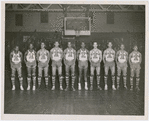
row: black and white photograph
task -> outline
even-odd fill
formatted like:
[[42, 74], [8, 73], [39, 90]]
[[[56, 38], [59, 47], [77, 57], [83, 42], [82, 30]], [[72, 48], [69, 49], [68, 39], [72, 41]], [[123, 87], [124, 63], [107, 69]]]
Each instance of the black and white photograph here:
[[104, 3], [99, 1], [97, 2], [58, 2], [21, 2], [17, 1], [13, 2], [9, 2], [3, 2], [2, 13], [4, 17], [1, 21], [4, 28], [1, 30], [3, 34], [2, 40], [3, 44], [3, 71], [2, 92], [2, 119], [22, 119], [17, 117], [18, 115], [25, 116], [33, 115], [32, 119], [37, 119], [37, 115], [40, 120], [42, 116], [56, 116], [54, 117], [63, 116], [74, 116], [72, 119], [76, 119], [83, 116], [82, 119], [94, 119], [99, 120], [108, 116], [114, 117], [119, 116], [124, 117], [136, 117], [141, 119], [147, 119], [148, 106], [147, 104], [148, 98], [147, 81], [145, 69], [147, 65], [146, 61], [147, 55], [146, 43], [147, 33], [146, 24], [147, 2], [134, 2], [128, 3], [108, 2]]

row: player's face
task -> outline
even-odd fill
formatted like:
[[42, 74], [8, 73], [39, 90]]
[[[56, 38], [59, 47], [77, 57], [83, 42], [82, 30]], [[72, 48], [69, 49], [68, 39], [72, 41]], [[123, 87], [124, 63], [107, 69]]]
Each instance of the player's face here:
[[82, 43], [81, 46], [83, 48], [85, 48], [85, 43]]
[[124, 50], [124, 45], [121, 45], [120, 49], [121, 47], [121, 50]]
[[108, 44], [109, 49], [110, 48], [112, 48], [112, 43], [110, 41]]
[[15, 48], [15, 51], [19, 51], [19, 47], [17, 45]]
[[55, 42], [55, 47], [58, 47], [59, 45], [59, 43], [57, 42]]
[[134, 46], [134, 51], [137, 51], [138, 49], [138, 47], [136, 46]]
[[30, 44], [29, 48], [32, 49], [33, 49], [33, 44]]
[[97, 48], [97, 46], [98, 46], [96, 42], [93, 44], [94, 49], [95, 48]]
[[71, 47], [71, 43], [69, 41], [68, 46], [70, 49]]
[[45, 44], [43, 43], [41, 43], [41, 47], [42, 49], [45, 48]]

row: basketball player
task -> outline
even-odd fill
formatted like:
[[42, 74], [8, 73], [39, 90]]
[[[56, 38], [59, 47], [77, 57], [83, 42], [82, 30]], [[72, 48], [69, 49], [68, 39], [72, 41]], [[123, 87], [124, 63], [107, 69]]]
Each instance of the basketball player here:
[[120, 48], [122, 48], [116, 53], [116, 57], [117, 71], [117, 91], [119, 89], [119, 85], [121, 73], [122, 71], [124, 86], [124, 88], [127, 89], [126, 83], [127, 77], [127, 68], [128, 54], [124, 49], [125, 48], [124, 44], [121, 44]]
[[42, 49], [38, 50], [37, 54], [38, 68], [38, 87], [40, 90], [41, 84], [42, 71], [44, 71], [45, 82], [46, 88], [47, 90], [48, 88], [48, 72], [49, 62], [50, 58], [49, 51], [45, 49], [45, 44], [43, 41], [41, 44], [41, 48]]
[[104, 51], [103, 58], [105, 74], [104, 79], [105, 85], [104, 90], [107, 90], [108, 89], [107, 82], [109, 68], [111, 70], [112, 80], [112, 89], [115, 90], [116, 90], [115, 85], [115, 52], [112, 48], [112, 44], [110, 41], [108, 44], [108, 48]]
[[68, 49], [67, 47], [64, 51], [64, 60], [65, 68], [66, 78], [65, 76], [66, 82], [66, 87], [65, 91], [67, 91], [69, 88], [69, 70], [71, 70], [72, 85], [73, 86], [71, 86], [73, 91], [75, 91], [74, 85], [75, 81], [75, 68], [76, 54], [76, 50], [73, 49], [72, 46], [71, 42], [68, 42]]
[[142, 56], [140, 52], [138, 51], [138, 47], [135, 45], [133, 49], [135, 50], [131, 52], [129, 56], [129, 62], [131, 70], [130, 85], [131, 86], [130, 90], [133, 90], [133, 79], [135, 73], [136, 75], [136, 90], [140, 91], [138, 90], [140, 90], [139, 87], [140, 76], [140, 72], [141, 66], [140, 65], [142, 61]]
[[100, 86], [100, 64], [102, 60], [102, 51], [97, 48], [98, 45], [97, 42], [94, 42], [93, 45], [94, 48], [90, 51], [90, 58], [89, 58], [91, 66], [90, 69], [91, 73], [90, 80], [90, 90], [93, 90], [93, 83], [94, 71], [96, 68], [97, 82], [97, 89], [102, 90], [102, 88]]
[[51, 49], [50, 54], [50, 55], [52, 62], [52, 83], [53, 87], [52, 85], [52, 90], [55, 90], [55, 82], [56, 70], [58, 70], [59, 79], [60, 85], [60, 90], [63, 90], [62, 83], [63, 78], [62, 75], [62, 65], [63, 51], [59, 46], [59, 42], [57, 41], [54, 43], [55, 47]]
[[10, 58], [11, 72], [12, 70], [11, 75], [12, 89], [13, 90], [15, 90], [15, 75], [16, 71], [17, 71], [20, 84], [20, 89], [23, 90], [24, 90], [23, 85], [22, 69], [22, 64], [23, 56], [21, 52], [19, 51], [19, 47], [17, 46], [16, 45], [14, 49], [10, 54]]
[[85, 47], [85, 43], [83, 42], [82, 41], [81, 48], [81, 49], [77, 51], [78, 66], [79, 68], [79, 79], [78, 86], [78, 90], [81, 90], [81, 83], [82, 71], [84, 71], [84, 75], [85, 85], [85, 90], [88, 90], [87, 77], [87, 70], [88, 66], [89, 52]]
[[31, 44], [30, 43], [29, 48], [25, 53], [24, 55], [24, 59], [27, 69], [27, 75], [28, 75], [27, 79], [28, 85], [27, 90], [30, 90], [31, 77], [33, 81], [33, 86], [32, 90], [35, 90], [36, 86], [36, 51], [32, 48], [34, 48], [33, 44]]

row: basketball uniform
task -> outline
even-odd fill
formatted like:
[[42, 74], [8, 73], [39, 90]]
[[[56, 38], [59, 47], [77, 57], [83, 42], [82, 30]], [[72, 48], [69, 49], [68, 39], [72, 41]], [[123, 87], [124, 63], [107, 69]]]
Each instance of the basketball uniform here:
[[136, 51], [133, 51], [129, 56], [130, 64], [131, 72], [130, 77], [131, 75], [130, 79], [131, 91], [133, 88], [133, 78], [136, 73], [136, 89], [139, 90], [139, 86], [138, 88], [139, 84], [140, 78], [140, 72], [141, 66], [140, 65], [142, 60], [142, 56], [140, 52]]
[[72, 85], [73, 86], [71, 86], [73, 91], [75, 91], [74, 87], [75, 79], [75, 68], [76, 54], [76, 50], [75, 50], [72, 48], [68, 49], [70, 48], [68, 48], [64, 50], [64, 56], [65, 54], [64, 58], [65, 70], [66, 76], [65, 74], [66, 84], [66, 89], [65, 89], [67, 92], [69, 85], [69, 70], [71, 70]]
[[58, 47], [55, 47], [51, 49], [50, 54], [52, 61], [52, 83], [53, 87], [52, 85], [52, 90], [55, 90], [55, 82], [56, 70], [58, 70], [59, 79], [60, 85], [60, 90], [63, 90], [62, 83], [62, 78], [63, 80], [62, 73], [62, 65], [63, 51], [62, 49]]
[[127, 74], [127, 63], [128, 53], [124, 50], [119, 50], [116, 55], [117, 57], [117, 89], [119, 89], [119, 85], [121, 73], [122, 71], [123, 76], [124, 88], [127, 89], [126, 82], [127, 76], [126, 78]]
[[28, 77], [27, 78], [28, 86], [27, 90], [30, 90], [31, 77], [32, 77], [33, 83], [33, 90], [35, 90], [36, 82], [36, 53], [33, 49], [32, 53], [30, 50], [27, 50], [25, 54], [25, 57], [24, 57], [27, 69], [27, 73]]
[[46, 83], [46, 88], [48, 88], [48, 72], [49, 62], [50, 58], [49, 51], [45, 49], [42, 50], [41, 48], [37, 53], [38, 67], [38, 85], [40, 89], [41, 82], [42, 72], [44, 70], [45, 83], [46, 81], [45, 85]]
[[15, 74], [17, 70], [19, 80], [20, 82], [20, 89], [23, 90], [25, 90], [23, 88], [23, 84], [22, 69], [22, 63], [21, 65], [22, 61], [22, 56], [21, 58], [22, 54], [19, 50], [18, 53], [15, 53], [13, 50], [10, 54], [11, 59], [10, 57], [11, 61], [10, 62], [12, 72], [11, 75], [11, 79], [13, 87], [12, 90], [15, 90]]
[[84, 75], [85, 85], [85, 90], [88, 90], [87, 81], [87, 71], [88, 65], [89, 51], [86, 49], [82, 50], [84, 49], [79, 49], [81, 50], [78, 50], [77, 54], [78, 60], [79, 74], [79, 78], [78, 89], [81, 90], [81, 83], [82, 71], [84, 71]]
[[102, 54], [101, 50], [97, 49], [92, 49], [90, 52], [90, 66], [91, 64], [90, 71], [91, 75], [90, 76], [90, 83], [91, 87], [90, 85], [90, 90], [93, 90], [93, 81], [94, 71], [96, 68], [97, 82], [97, 89], [100, 89], [101, 91], [101, 87], [99, 86], [100, 84], [100, 63], [102, 59]]
[[111, 70], [112, 78], [112, 89], [115, 90], [116, 90], [115, 87], [115, 51], [112, 49], [109, 48], [105, 50], [104, 53], [104, 57], [102, 58], [105, 58], [104, 69], [105, 67], [104, 71], [105, 69], [105, 74], [104, 78], [105, 82], [105, 90], [107, 90], [107, 81], [109, 68]]

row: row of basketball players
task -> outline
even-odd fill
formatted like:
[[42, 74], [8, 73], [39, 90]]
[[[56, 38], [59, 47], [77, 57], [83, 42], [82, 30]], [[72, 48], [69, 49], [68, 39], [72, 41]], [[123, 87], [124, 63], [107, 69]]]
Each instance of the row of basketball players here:
[[[42, 71], [44, 71], [45, 83], [47, 89], [48, 87], [48, 81], [49, 77], [48, 73], [49, 61], [51, 58], [52, 62], [52, 90], [55, 90], [55, 82], [56, 70], [58, 70], [59, 81], [60, 85], [60, 90], [63, 90], [62, 84], [63, 80], [62, 71], [62, 58], [64, 61], [65, 66], [65, 70], [66, 92], [69, 88], [69, 80], [70, 76], [69, 72], [71, 71], [71, 84], [72, 82], [71, 88], [74, 92], [75, 90], [74, 86], [75, 80], [75, 64], [76, 58], [78, 61], [79, 73], [78, 90], [81, 90], [81, 76], [84, 75], [85, 85], [85, 90], [88, 90], [87, 77], [88, 62], [89, 60], [91, 66], [90, 69], [90, 90], [93, 90], [93, 84], [94, 70], [96, 70], [97, 80], [97, 87], [100, 91], [101, 90], [100, 83], [100, 64], [103, 59], [104, 65], [104, 73], [105, 71], [104, 79], [105, 87], [104, 85], [104, 90], [108, 90], [107, 80], [108, 74], [109, 69], [110, 69], [112, 77], [112, 89], [116, 91], [115, 82], [115, 63], [116, 61], [117, 69], [117, 89], [119, 89], [119, 85], [121, 73], [122, 71], [124, 86], [124, 88], [127, 89], [126, 83], [127, 77], [126, 79], [127, 73], [127, 62], [129, 62], [131, 70], [130, 83], [130, 90], [133, 90], [133, 78], [135, 74], [136, 76], [136, 85], [135, 89], [139, 91], [140, 71], [141, 67], [140, 66], [142, 60], [142, 56], [140, 52], [138, 52], [138, 48], [135, 44], [134, 49], [128, 56], [128, 52], [124, 51], [124, 44], [121, 44], [120, 47], [121, 48], [116, 54], [115, 52], [112, 48], [112, 44], [110, 41], [108, 44], [108, 48], [102, 53], [103, 52], [96, 47], [98, 46], [97, 42], [93, 42], [93, 48], [90, 52], [85, 48], [85, 44], [83, 41], [81, 44], [81, 48], [76, 52], [77, 51], [72, 48], [72, 46], [71, 42], [68, 42], [68, 49], [67, 47], [64, 51], [59, 47], [59, 43], [57, 40], [54, 44], [55, 47], [50, 50], [50, 53], [49, 51], [45, 49], [45, 44], [41, 42], [41, 49], [36, 53], [33, 47], [33, 44], [30, 44], [29, 47], [24, 56], [24, 60], [26, 64], [27, 70], [27, 79], [28, 85], [27, 90], [30, 90], [31, 80], [33, 80], [33, 85], [32, 90], [36, 90], [36, 66], [38, 61], [38, 87], [39, 89], [41, 85]], [[12, 72], [11, 74], [12, 90], [15, 90], [15, 75], [16, 71], [17, 71], [20, 84], [20, 89], [23, 90], [23, 82], [22, 71], [21, 67], [22, 67], [23, 56], [21, 52], [19, 51], [19, 47], [15, 46], [14, 50], [10, 53], [10, 60]], [[84, 72], [84, 74], [81, 73]]]

